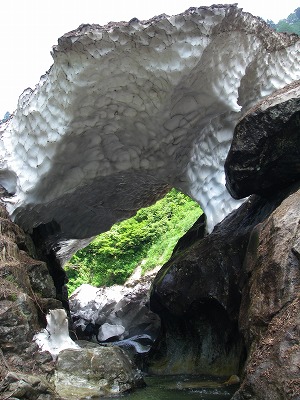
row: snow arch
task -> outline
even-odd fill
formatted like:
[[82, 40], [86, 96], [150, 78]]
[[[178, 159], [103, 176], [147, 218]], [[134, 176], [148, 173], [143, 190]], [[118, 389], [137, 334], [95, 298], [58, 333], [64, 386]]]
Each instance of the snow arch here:
[[177, 16], [160, 15], [146, 22], [134, 19], [129, 22], [111, 23], [103, 27], [96, 25], [84, 25], [60, 38], [52, 53], [54, 64], [42, 78], [34, 90], [27, 89], [20, 97], [17, 109], [11, 119], [2, 125], [2, 155], [0, 182], [10, 194], [8, 201], [10, 214], [15, 221], [29, 232], [42, 225], [50, 227], [46, 243], [63, 257], [69, 257], [72, 251], [88, 242], [91, 237], [110, 228], [113, 223], [133, 215], [140, 207], [149, 205], [159, 198], [171, 187], [176, 187], [200, 203], [206, 213], [210, 230], [239, 204], [226, 191], [223, 167], [236, 123], [252, 105], [265, 96], [293, 81], [300, 78], [300, 63], [296, 62], [299, 52], [299, 40], [295, 37], [274, 32], [263, 22], [233, 5], [221, 6], [192, 8]]

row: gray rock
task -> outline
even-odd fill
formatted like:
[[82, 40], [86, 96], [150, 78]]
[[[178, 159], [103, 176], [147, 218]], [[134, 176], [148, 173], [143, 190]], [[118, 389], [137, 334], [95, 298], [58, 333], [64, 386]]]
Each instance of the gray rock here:
[[56, 400], [57, 398], [54, 387], [50, 382], [43, 377], [36, 374], [35, 375], [29, 374], [9, 372], [1, 383], [0, 394], [3, 393], [3, 397], [0, 398], [8, 399], [17, 398], [15, 399], [46, 400]]
[[195, 243], [191, 242], [189, 247], [180, 248], [169, 261], [161, 269], [154, 280], [151, 293], [151, 309], [158, 314], [161, 318], [164, 335], [150, 362], [150, 370], [155, 373], [187, 373], [231, 375], [238, 373], [240, 362], [243, 352], [242, 338], [238, 330], [237, 323], [241, 298], [239, 283], [242, 265], [244, 259], [251, 230], [263, 217], [270, 212], [270, 208], [265, 202], [253, 197], [245, 203], [216, 227], [213, 233], [203, 238], [195, 236]]
[[67, 349], [59, 353], [56, 368], [55, 382], [56, 390], [61, 397], [69, 399], [74, 399], [89, 397], [112, 396], [129, 391], [133, 389], [144, 385], [141, 373], [134, 365], [130, 359], [124, 351], [118, 347], [103, 347], [99, 346], [94, 348], [90, 347], [78, 349]]
[[246, 279], [244, 281], [239, 321], [240, 328], [243, 333], [246, 342], [248, 353], [248, 358], [245, 371], [245, 379], [240, 390], [234, 399], [243, 399], [250, 395], [257, 400], [273, 399], [271, 400], [291, 399], [295, 400], [299, 398], [300, 388], [299, 372], [300, 358], [300, 323], [299, 312], [300, 260], [297, 252], [300, 234], [300, 212], [299, 208], [300, 196], [299, 189], [290, 194], [266, 220], [260, 224], [253, 230], [249, 244], [244, 266]]
[[125, 339], [129, 339], [135, 336], [145, 334], [151, 337], [152, 343], [156, 340], [160, 332], [160, 320], [157, 314], [153, 313], [149, 308], [149, 294], [150, 286], [157, 272], [157, 268], [153, 273], [147, 273], [142, 277], [140, 266], [128, 281], [122, 286], [117, 285], [106, 288], [95, 288], [89, 285], [83, 285], [76, 290], [70, 297], [70, 308], [73, 321], [73, 330], [76, 330], [76, 334], [79, 339], [90, 339], [101, 342], [108, 340]]
[[240, 388], [233, 397], [232, 400], [243, 400], [247, 399], [266, 400], [298, 400], [300, 392], [299, 367], [300, 363], [300, 319], [299, 315], [300, 301], [299, 297], [295, 292], [295, 299], [280, 310], [272, 319], [260, 337], [257, 344], [251, 348], [247, 364], [245, 370], [245, 374], [243, 382]]
[[54, 285], [53, 280], [49, 273], [46, 263], [39, 260], [35, 260], [28, 256], [28, 254], [24, 252], [21, 252], [20, 257], [22, 261], [26, 266], [27, 271], [32, 289], [35, 292], [41, 297], [46, 298], [55, 298], [56, 294], [56, 290]]
[[[44, 354], [39, 354], [37, 345], [31, 341], [35, 332], [43, 327], [44, 312], [48, 312], [47, 306], [59, 302], [53, 298], [42, 298], [43, 295], [55, 295], [53, 288], [53, 282], [44, 263], [30, 257], [25, 252], [27, 245], [30, 241], [22, 230], [8, 218], [4, 205], [0, 202], [0, 246], [1, 250], [0, 257], [0, 380], [0, 398], [14, 397], [35, 399], [44, 394], [53, 398], [53, 393], [46, 390], [44, 385], [52, 387], [45, 377], [51, 378], [54, 367], [51, 356]], [[34, 278], [30, 275], [34, 269]]]

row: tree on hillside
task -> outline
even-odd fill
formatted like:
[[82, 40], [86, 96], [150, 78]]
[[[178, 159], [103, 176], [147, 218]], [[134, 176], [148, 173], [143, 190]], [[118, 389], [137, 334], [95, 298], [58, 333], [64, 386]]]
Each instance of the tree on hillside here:
[[286, 21], [290, 24], [296, 23], [299, 19], [300, 11], [300, 7], [298, 8], [286, 18]]
[[272, 20], [267, 19], [266, 21], [269, 26], [273, 29], [276, 30], [276, 25], [274, 21]]
[[280, 20], [276, 26], [276, 30], [279, 32], [290, 33], [296, 33], [293, 24], [288, 23], [286, 20]]
[[279, 32], [283, 32], [291, 34], [294, 33], [300, 35], [300, 7], [297, 8], [297, 9], [286, 18], [280, 20], [276, 25], [273, 20], [268, 20], [266, 21], [269, 26], [275, 30]]
[[[300, 7], [299, 7], [285, 19], [280, 20], [275, 26], [275, 28], [278, 32], [295, 33], [299, 35], [300, 35]], [[273, 27], [270, 23], [269, 25]]]
[[5, 122], [10, 118], [11, 114], [7, 111], [4, 116], [2, 120], [0, 120], [0, 123], [4, 123]]

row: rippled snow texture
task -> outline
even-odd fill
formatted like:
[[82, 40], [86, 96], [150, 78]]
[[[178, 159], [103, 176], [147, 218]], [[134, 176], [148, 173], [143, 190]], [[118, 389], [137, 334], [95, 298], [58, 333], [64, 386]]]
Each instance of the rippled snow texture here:
[[293, 81], [300, 78], [299, 43], [295, 37], [289, 37], [273, 32], [261, 21], [233, 6], [211, 6], [191, 9], [177, 16], [158, 16], [149, 21], [132, 20], [128, 23], [111, 23], [105, 27], [84, 25], [60, 38], [53, 50], [54, 64], [33, 91], [27, 90], [21, 97], [14, 117], [2, 127], [3, 160], [0, 181], [14, 195], [10, 210], [15, 221], [28, 231], [37, 225], [56, 222], [53, 242], [88, 238], [108, 229], [114, 222], [133, 215], [139, 208], [150, 204], [165, 193], [169, 187], [176, 187], [199, 202], [207, 215], [210, 230], [238, 205], [226, 192], [223, 166], [230, 145], [235, 124], [247, 109], [263, 97]]

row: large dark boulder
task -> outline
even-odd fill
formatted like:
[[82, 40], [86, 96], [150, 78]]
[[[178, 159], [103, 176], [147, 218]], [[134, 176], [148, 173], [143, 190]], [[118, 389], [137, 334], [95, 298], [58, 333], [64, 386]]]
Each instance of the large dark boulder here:
[[300, 81], [297, 81], [276, 92], [248, 111], [246, 115], [236, 126], [230, 150], [226, 160], [225, 167], [227, 187], [233, 197], [239, 199], [253, 194], [270, 195], [295, 182], [300, 179]]
[[187, 249], [180, 251], [164, 266], [155, 279], [151, 295], [151, 308], [161, 316], [163, 334], [156, 353], [150, 361], [150, 371], [157, 373], [202, 373], [218, 375], [240, 374], [243, 381], [240, 388], [234, 396], [234, 400], [254, 399], [259, 400], [299, 400], [300, 386], [299, 364], [300, 360], [299, 298], [300, 278], [300, 208], [300, 185], [298, 183], [267, 199], [253, 196], [215, 228], [212, 234], [196, 241]]
[[284, 193], [270, 201], [253, 196], [216, 227], [213, 233], [201, 239], [197, 239], [189, 248], [177, 251], [168, 263], [164, 265], [154, 281], [151, 296], [151, 309], [160, 315], [162, 321], [163, 335], [156, 353], [150, 363], [150, 372], [161, 373], [191, 373], [223, 375], [229, 375], [238, 373], [244, 360], [244, 350], [243, 339], [238, 327], [238, 318], [242, 295], [240, 285], [243, 275], [242, 268], [251, 232], [257, 224], [261, 223], [276, 207], [284, 197]]

